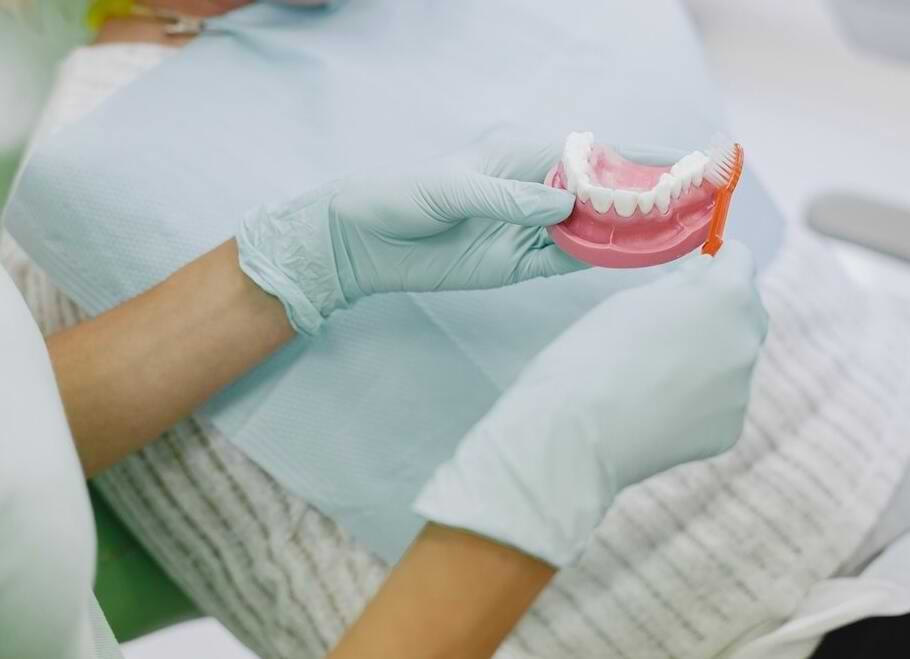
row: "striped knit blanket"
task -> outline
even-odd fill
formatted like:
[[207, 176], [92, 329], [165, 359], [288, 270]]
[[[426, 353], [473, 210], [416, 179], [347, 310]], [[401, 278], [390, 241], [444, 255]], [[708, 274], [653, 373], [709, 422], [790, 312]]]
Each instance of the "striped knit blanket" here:
[[[762, 278], [761, 291], [772, 320], [742, 440], [732, 452], [711, 461], [683, 466], [622, 493], [579, 565], [561, 572], [502, 648], [498, 657], [722, 658], [742, 642], [773, 627], [792, 611], [812, 583], [836, 574], [880, 515], [910, 458], [910, 310], [893, 299], [872, 296], [848, 281], [827, 249], [795, 228], [776, 262]], [[206, 613], [215, 616], [264, 659], [323, 657], [380, 584], [388, 568], [311, 505], [289, 494], [220, 435], [197, 420], [187, 420], [97, 480], [105, 496], [148, 549]], [[8, 245], [4, 259], [46, 333], [75, 322], [82, 316], [23, 255]]]

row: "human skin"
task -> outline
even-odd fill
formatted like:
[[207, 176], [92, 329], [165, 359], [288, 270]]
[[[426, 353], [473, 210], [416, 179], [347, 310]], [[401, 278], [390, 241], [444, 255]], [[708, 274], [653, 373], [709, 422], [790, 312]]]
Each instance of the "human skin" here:
[[[279, 301], [261, 291], [237, 266], [237, 245], [232, 239], [191, 263], [149, 291], [101, 316], [49, 337], [48, 347], [69, 423], [83, 467], [90, 476], [136, 450], [188, 414], [212, 394], [295, 336]], [[429, 523], [329, 659], [370, 659], [483, 658], [490, 657], [555, 573], [553, 568], [524, 553], [470, 533]]]
[[[48, 347], [66, 413], [84, 470], [89, 477], [138, 450], [295, 336], [279, 301], [260, 290], [239, 268], [236, 243], [231, 239], [171, 275], [161, 284], [101, 316], [49, 337]], [[329, 659], [449, 659], [483, 659], [490, 657], [556, 572], [554, 568], [520, 551], [464, 531], [428, 523], [355, 624], [346, 633]], [[108, 23], [98, 41], [156, 41], [174, 45], [186, 41], [162, 37], [160, 26], [129, 19]], [[173, 1], [169, 6], [189, 13], [189, 8], [244, 3]]]
[[[174, 46], [185, 45], [191, 37], [172, 37], [165, 34], [161, 24], [154, 21], [130, 18], [111, 18], [101, 28], [96, 37], [96, 43], [131, 42], [151, 42]], [[177, 11], [186, 15], [206, 17], [215, 16], [251, 3], [253, 0], [144, 0], [143, 4], [152, 7]]]
[[470, 533], [429, 523], [424, 529], [357, 622], [350, 628], [328, 659], [476, 659], [491, 657], [504, 639], [555, 574], [554, 568], [526, 554]]
[[84, 471], [89, 478], [136, 451], [189, 414], [217, 392], [296, 336], [279, 301], [261, 290], [239, 269], [236, 243], [232, 239], [185, 266], [153, 288], [122, 305], [74, 327], [50, 336], [47, 343], [67, 416]]
[[[138, 449], [185, 416], [221, 388], [295, 336], [279, 301], [263, 292], [238, 267], [236, 243], [231, 239], [178, 271], [162, 283], [130, 301], [95, 318], [48, 338], [48, 347], [64, 406], [82, 464], [89, 477]], [[345, 635], [330, 659], [412, 659], [440, 658], [478, 659], [490, 657], [554, 574], [554, 568], [519, 551], [467, 532], [428, 524], [359, 619]]]

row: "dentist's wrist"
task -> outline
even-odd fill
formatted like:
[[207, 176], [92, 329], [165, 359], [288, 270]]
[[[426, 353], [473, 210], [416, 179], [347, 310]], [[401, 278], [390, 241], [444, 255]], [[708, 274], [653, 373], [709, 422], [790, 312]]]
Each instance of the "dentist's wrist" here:
[[330, 183], [278, 209], [260, 208], [244, 218], [236, 236], [240, 267], [247, 276], [266, 292], [278, 298], [284, 307], [290, 323], [297, 332], [312, 335], [317, 333], [322, 323], [337, 309], [347, 307], [353, 300], [346, 296], [342, 282], [350, 268], [342, 257], [341, 276], [337, 265], [332, 233], [331, 202], [338, 186]]
[[478, 659], [491, 657], [507, 635], [531, 606], [538, 595], [556, 573], [552, 567], [521, 552], [470, 533], [429, 524], [422, 531], [355, 624], [349, 628], [329, 659], [424, 659], [428, 657]]

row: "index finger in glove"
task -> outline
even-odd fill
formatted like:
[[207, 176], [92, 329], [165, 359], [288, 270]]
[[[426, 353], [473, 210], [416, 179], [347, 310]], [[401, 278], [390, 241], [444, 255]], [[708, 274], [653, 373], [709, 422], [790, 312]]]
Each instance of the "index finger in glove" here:
[[530, 182], [543, 182], [550, 169], [555, 165], [562, 155], [563, 139], [555, 136], [552, 140], [547, 137], [529, 138], [517, 130], [499, 127], [487, 133], [461, 153], [462, 158], [478, 171], [486, 175]]
[[435, 177], [421, 183], [421, 193], [428, 208], [438, 220], [452, 223], [471, 218], [482, 218], [525, 226], [548, 226], [562, 221], [570, 214], [575, 201], [574, 197], [567, 192], [540, 184], [500, 178], [471, 172], [465, 172], [458, 175]]

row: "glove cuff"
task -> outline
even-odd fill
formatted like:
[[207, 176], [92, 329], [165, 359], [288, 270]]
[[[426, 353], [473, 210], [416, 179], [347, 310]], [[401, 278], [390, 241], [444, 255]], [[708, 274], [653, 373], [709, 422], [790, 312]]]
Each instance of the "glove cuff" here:
[[423, 488], [413, 504], [414, 511], [427, 520], [447, 526], [465, 529], [519, 549], [554, 566], [563, 567], [576, 562], [585, 549], [595, 528], [602, 520], [616, 493], [612, 472], [594, 458], [577, 465], [571, 455], [578, 455], [548, 441], [540, 442], [531, 432], [502, 434], [485, 429], [482, 421], [464, 440], [453, 458], [440, 466]]
[[313, 335], [334, 310], [349, 306], [338, 277], [330, 225], [331, 201], [338, 188], [337, 184], [328, 184], [279, 208], [260, 208], [246, 216], [241, 223], [236, 237], [239, 253], [239, 265], [243, 272], [265, 291], [281, 300], [291, 324], [297, 332]]
[[[500, 505], [494, 500], [480, 501], [475, 490], [464, 483], [461, 473], [450, 465], [442, 465], [418, 496], [413, 505], [414, 512], [428, 521], [445, 526], [469, 531], [514, 548], [556, 567], [561, 568], [575, 563], [583, 552], [587, 544], [587, 535], [579, 544], [567, 543], [564, 537], [556, 538], [550, 520], [540, 517], [540, 511], [529, 509], [526, 504], [515, 508], [516, 498], [511, 496], [502, 497], [512, 505]], [[502, 492], [490, 492], [494, 496], [503, 496]]]

